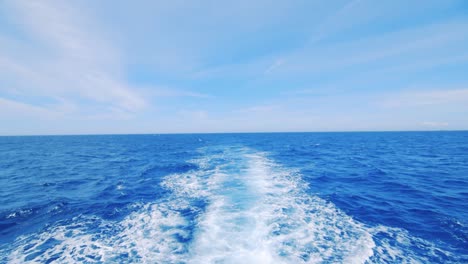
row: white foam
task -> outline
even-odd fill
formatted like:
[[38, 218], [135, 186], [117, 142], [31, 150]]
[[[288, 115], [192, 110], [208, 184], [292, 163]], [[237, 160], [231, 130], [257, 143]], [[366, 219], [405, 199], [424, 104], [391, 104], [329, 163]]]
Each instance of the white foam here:
[[428, 258], [415, 255], [409, 247], [417, 245], [427, 251], [429, 256], [449, 253], [441, 251], [428, 242], [412, 237], [404, 230], [385, 227], [369, 227], [356, 221], [325, 200], [306, 194], [307, 186], [295, 171], [283, 168], [267, 158], [266, 154], [243, 148], [232, 148], [220, 150], [215, 156], [209, 154], [214, 149], [203, 149], [208, 153], [201, 158], [193, 161], [201, 169], [182, 174], [168, 175], [161, 184], [173, 193], [158, 202], [135, 206], [134, 212], [119, 222], [105, 221], [97, 217], [77, 217], [67, 224], [59, 224], [41, 233], [21, 237], [14, 242], [8, 259], [9, 263], [42, 263], [55, 258], [58, 263], [96, 262], [177, 263], [392, 263], [427, 263]]
[[[457, 258], [450, 252], [439, 248], [433, 243], [417, 237], [412, 236], [404, 229], [381, 226], [374, 227], [369, 227], [369, 232], [373, 235], [377, 245], [374, 250], [376, 252], [371, 259], [371, 263], [455, 263], [459, 263], [459, 261], [452, 261]], [[417, 253], [418, 251], [424, 254]], [[450, 261], [446, 259], [453, 259]]]
[[304, 193], [306, 186], [294, 172], [283, 169], [268, 159], [263, 154], [240, 148], [231, 150], [223, 154], [194, 161], [204, 170], [180, 175], [171, 175], [163, 184], [179, 196], [206, 199], [209, 204], [204, 214], [199, 215], [196, 234], [190, 248], [190, 263], [317, 263], [325, 261], [355, 263], [362, 263], [373, 254], [374, 243], [371, 236], [362, 225], [356, 222], [330, 204], [317, 197], [310, 197]]
[[189, 207], [182, 201], [173, 201], [168, 203], [158, 204], [146, 204], [136, 212], [131, 214], [120, 222], [105, 221], [96, 217], [91, 218], [79, 217], [73, 219], [72, 224], [55, 226], [42, 233], [30, 236], [24, 236], [15, 241], [15, 247], [11, 252], [8, 261], [10, 263], [43, 263], [56, 257], [57, 263], [113, 263], [117, 262], [158, 263], [174, 262], [182, 260], [187, 246], [178, 239], [190, 237], [188, 220], [177, 211]]

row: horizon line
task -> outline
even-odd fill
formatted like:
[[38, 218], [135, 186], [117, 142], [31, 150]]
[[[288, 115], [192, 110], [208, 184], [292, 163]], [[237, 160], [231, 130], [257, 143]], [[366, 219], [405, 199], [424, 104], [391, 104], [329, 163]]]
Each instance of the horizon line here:
[[274, 131], [232, 132], [183, 132], [143, 133], [93, 133], [71, 134], [27, 134], [5, 135], [0, 135], [0, 137], [36, 137], [45, 136], [43, 137], [52, 136], [123, 136], [127, 135], [129, 136], [136, 135], [134, 136], [142, 135], [140, 136], [147, 135], [201, 135], [224, 134], [283, 134], [306, 133], [379, 133], [392, 132], [396, 133], [415, 132], [468, 132], [468, 129], [462, 129], [444, 130], [439, 130], [341, 130], [319, 131]]

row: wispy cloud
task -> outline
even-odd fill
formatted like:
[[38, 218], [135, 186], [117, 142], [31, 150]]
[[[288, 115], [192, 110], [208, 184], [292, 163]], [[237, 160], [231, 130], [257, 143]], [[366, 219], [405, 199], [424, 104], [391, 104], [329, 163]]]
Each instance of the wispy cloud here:
[[183, 119], [187, 119], [193, 121], [199, 121], [208, 119], [209, 115], [209, 114], [207, 111], [203, 110], [182, 110], [178, 112], [180, 117]]
[[424, 121], [426, 122], [422, 122], [422, 126], [434, 128], [441, 128], [449, 126], [449, 123], [445, 122], [440, 122], [428, 121]]
[[347, 2], [341, 7], [334, 12], [329, 15], [315, 27], [315, 29], [310, 39], [309, 38], [308, 44], [312, 44], [324, 38], [328, 35], [332, 34], [347, 26], [351, 26], [356, 20], [351, 21], [347, 20], [346, 22], [346, 15], [363, 0], [352, 0]]
[[12, 16], [33, 42], [35, 57], [18, 59], [7, 53], [1, 55], [7, 58], [1, 64], [6, 71], [12, 74], [9, 78], [11, 85], [16, 93], [47, 95], [58, 95], [76, 101], [77, 97], [92, 100], [99, 104], [117, 107], [127, 111], [136, 111], [145, 107], [148, 103], [132, 86], [125, 82], [121, 70], [124, 66], [119, 59], [120, 55], [117, 48], [100, 36], [98, 29], [90, 27], [95, 23], [90, 23], [87, 18], [67, 2], [61, 1], [8, 1], [9, 9], [14, 12]]
[[284, 64], [285, 60], [283, 59], [278, 59], [272, 63], [264, 72], [264, 74], [269, 74], [275, 69], [279, 67]]
[[260, 114], [271, 113], [276, 110], [279, 110], [279, 107], [276, 105], [255, 105], [257, 106], [253, 106], [245, 108], [240, 109], [234, 112], [236, 112], [244, 114]]
[[61, 116], [61, 114], [48, 108], [37, 106], [3, 98], [0, 98], [0, 117], [5, 118], [11, 118], [15, 119], [21, 117], [21, 118], [30, 117], [42, 119], [52, 119], [57, 118]]
[[190, 97], [194, 98], [207, 99], [212, 98], [215, 96], [208, 94], [202, 93], [185, 90], [177, 89], [178, 88], [158, 87], [151, 87], [147, 89], [146, 94], [151, 94], [152, 96], [161, 97]]
[[423, 65], [429, 60], [432, 67], [436, 63], [447, 64], [447, 58], [454, 58], [448, 62], [455, 60], [466, 61], [467, 52], [462, 48], [468, 41], [467, 21], [461, 20], [454, 20], [448, 22], [444, 22], [404, 29], [370, 36], [356, 40], [349, 40], [316, 46], [310, 45], [300, 49], [292, 51], [287, 57], [288, 63], [276, 71], [276, 76], [292, 77], [290, 76], [316, 75], [348, 69], [353, 66], [372, 70], [384, 68], [407, 67], [406, 64]]
[[406, 91], [394, 94], [389, 96], [390, 98], [385, 99], [383, 102], [383, 106], [392, 108], [397, 107], [410, 107], [427, 106], [444, 105], [463, 104], [468, 106], [468, 89], [447, 89], [443, 90], [436, 90], [414, 91]]

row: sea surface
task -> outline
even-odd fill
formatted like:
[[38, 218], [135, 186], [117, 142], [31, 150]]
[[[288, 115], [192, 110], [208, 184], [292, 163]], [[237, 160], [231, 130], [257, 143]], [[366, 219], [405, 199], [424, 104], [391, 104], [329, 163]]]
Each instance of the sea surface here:
[[468, 263], [468, 132], [379, 132], [375, 133], [296, 133], [67, 136], [0, 137], [0, 263]]

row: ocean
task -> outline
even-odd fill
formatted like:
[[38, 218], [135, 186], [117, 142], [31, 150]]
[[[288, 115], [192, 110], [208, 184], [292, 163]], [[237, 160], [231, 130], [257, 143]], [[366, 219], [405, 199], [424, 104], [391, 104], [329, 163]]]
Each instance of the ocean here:
[[468, 132], [364, 132], [338, 133], [278, 133], [222, 134], [46, 136], [0, 137], [0, 263], [468, 263]]

